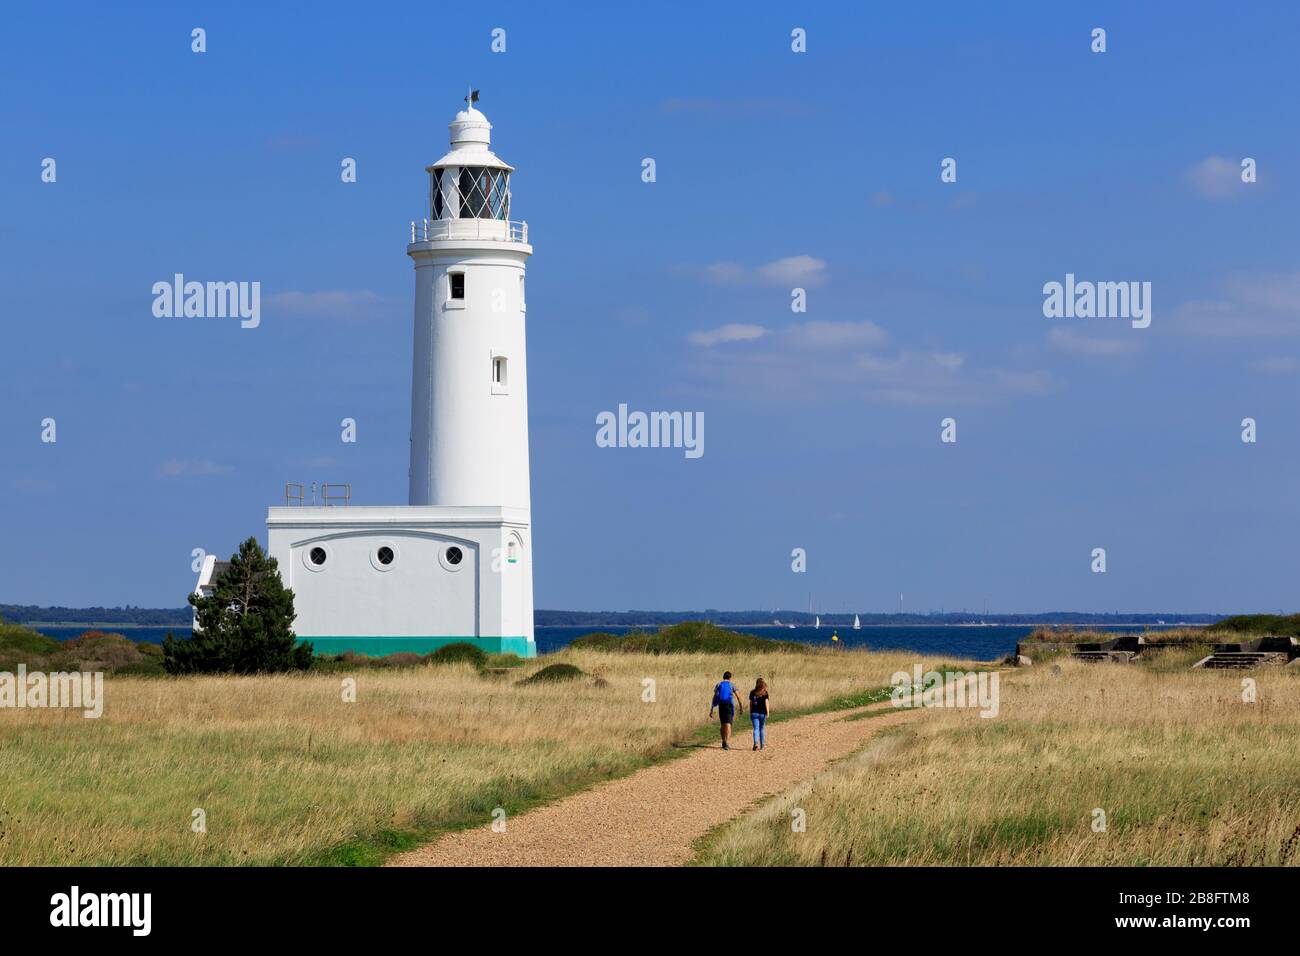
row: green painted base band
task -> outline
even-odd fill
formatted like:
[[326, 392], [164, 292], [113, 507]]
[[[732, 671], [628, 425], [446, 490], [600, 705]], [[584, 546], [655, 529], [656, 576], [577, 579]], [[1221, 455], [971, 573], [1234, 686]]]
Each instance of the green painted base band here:
[[530, 658], [537, 656], [536, 643], [523, 636], [479, 637], [457, 636], [413, 636], [409, 637], [391, 636], [318, 636], [298, 635], [298, 642], [311, 642], [316, 654], [331, 655], [352, 652], [376, 657], [401, 652], [426, 654], [453, 643], [468, 643], [480, 648], [486, 653], [511, 653]]

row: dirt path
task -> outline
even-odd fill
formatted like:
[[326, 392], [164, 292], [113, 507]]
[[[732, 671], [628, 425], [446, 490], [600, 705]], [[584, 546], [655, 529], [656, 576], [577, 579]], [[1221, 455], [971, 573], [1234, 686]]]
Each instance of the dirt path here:
[[754, 754], [747, 721], [737, 721], [733, 752], [724, 752], [716, 742], [678, 759], [655, 765], [507, 820], [506, 833], [493, 832], [489, 826], [448, 834], [428, 846], [392, 858], [389, 866], [644, 866], [685, 864], [692, 858], [692, 843], [712, 828], [742, 814], [762, 798], [779, 793], [823, 770], [829, 762], [854, 752], [880, 730], [912, 717], [915, 712], [902, 711], [860, 720], [844, 720], [850, 712], [839, 711], [801, 717], [769, 726], [767, 749]]

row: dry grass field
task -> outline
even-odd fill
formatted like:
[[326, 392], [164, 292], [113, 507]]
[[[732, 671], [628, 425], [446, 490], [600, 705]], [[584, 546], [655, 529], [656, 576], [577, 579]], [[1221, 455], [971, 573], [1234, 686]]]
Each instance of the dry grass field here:
[[[715, 865], [1228, 865], [1298, 865], [1300, 857], [1300, 665], [1243, 672], [1189, 670], [1194, 651], [1172, 648], [1146, 664], [1084, 664], [1066, 660], [1002, 674], [1000, 716], [984, 720], [972, 710], [935, 709], [872, 742], [863, 752], [713, 833], [699, 845], [698, 862]], [[1244, 677], [1257, 681], [1257, 703], [1242, 701]], [[792, 832], [792, 812], [806, 813], [806, 832]], [[1105, 832], [1094, 832], [1095, 809], [1105, 812]]]
[[[0, 865], [376, 863], [392, 850], [410, 848], [446, 829], [486, 823], [498, 805], [511, 813], [661, 759], [705, 726], [711, 689], [726, 668], [746, 690], [758, 672], [770, 680], [776, 714], [821, 706], [835, 698], [881, 687], [917, 659], [914, 654], [849, 652], [648, 655], [570, 650], [503, 675], [481, 676], [467, 665], [284, 676], [147, 678], [107, 675], [105, 714], [96, 721], [66, 710], [0, 709]], [[571, 663], [602, 679], [519, 687], [517, 680], [556, 660]], [[343, 702], [343, 679], [357, 680], [357, 702]], [[206, 833], [192, 831], [193, 810], [206, 814]], [[642, 702], [646, 677], [654, 680], [655, 702]]]

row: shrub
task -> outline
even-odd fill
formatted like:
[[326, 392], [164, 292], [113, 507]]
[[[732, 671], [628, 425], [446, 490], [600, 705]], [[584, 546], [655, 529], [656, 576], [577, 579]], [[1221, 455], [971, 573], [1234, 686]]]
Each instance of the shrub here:
[[425, 659], [429, 662], [435, 664], [468, 663], [479, 669], [485, 668], [487, 661], [487, 654], [480, 648], [466, 642], [456, 642], [442, 647], [428, 654]]
[[24, 626], [0, 622], [0, 656], [10, 657], [19, 662], [28, 662], [58, 653], [61, 646], [60, 642]]
[[162, 647], [146, 642], [136, 643], [119, 634], [96, 631], [86, 631], [74, 638], [61, 642], [24, 627], [0, 623], [0, 670], [13, 670], [21, 663], [32, 669], [56, 671], [107, 671], [118, 674], [162, 674]]
[[1206, 630], [1214, 633], [1231, 632], [1258, 635], [1272, 635], [1300, 637], [1300, 614], [1283, 616], [1279, 615], [1257, 614], [1255, 615], [1238, 615], [1226, 618], [1209, 626]]
[[1150, 646], [1181, 646], [1202, 643], [1206, 640], [1203, 630], [1198, 628], [1176, 628], [1153, 630], [1110, 631], [1078, 630], [1063, 628], [1039, 627], [1021, 640], [1022, 644], [1048, 643], [1071, 644], [1108, 642], [1122, 637], [1140, 637]]
[[87, 631], [76, 637], [63, 642], [60, 648], [59, 661], [70, 669], [85, 670], [113, 670], [141, 662], [145, 658], [134, 642], [119, 634], [95, 631]]
[[161, 676], [167, 674], [160, 656], [156, 658], [144, 658], [137, 662], [114, 668], [113, 673], [117, 675], [130, 676]]
[[377, 659], [376, 663], [381, 666], [394, 668], [418, 666], [424, 663], [425, 659], [422, 655], [411, 652], [396, 652]]
[[578, 679], [586, 676], [585, 672], [575, 665], [564, 663], [556, 663], [544, 667], [529, 677], [517, 682], [521, 685], [567, 681]]

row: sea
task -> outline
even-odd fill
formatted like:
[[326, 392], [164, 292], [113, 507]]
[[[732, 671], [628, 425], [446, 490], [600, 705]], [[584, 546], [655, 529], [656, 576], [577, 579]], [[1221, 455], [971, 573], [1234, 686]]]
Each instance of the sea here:
[[[728, 628], [766, 638], [830, 646], [909, 651], [929, 655], [950, 655], [967, 659], [992, 660], [1013, 653], [1017, 643], [1037, 628], [1030, 625], [888, 625], [864, 626], [860, 629], [823, 627], [745, 626], [741, 625]], [[654, 630], [654, 627], [638, 628], [622, 626], [595, 627], [539, 626], [534, 629], [539, 654], [557, 652], [582, 635], [597, 632], [622, 634], [635, 630]], [[103, 626], [94, 629], [121, 634], [137, 642], [161, 643], [168, 632], [179, 638], [187, 638], [192, 633], [188, 627], [122, 627]], [[74, 638], [92, 627], [84, 625], [52, 625], [34, 624], [33, 629], [58, 640]], [[1115, 625], [1099, 626], [1087, 625], [1086, 629], [1119, 633], [1158, 630], [1188, 625]]]

